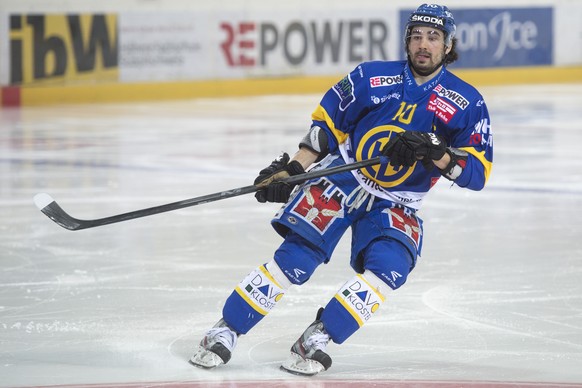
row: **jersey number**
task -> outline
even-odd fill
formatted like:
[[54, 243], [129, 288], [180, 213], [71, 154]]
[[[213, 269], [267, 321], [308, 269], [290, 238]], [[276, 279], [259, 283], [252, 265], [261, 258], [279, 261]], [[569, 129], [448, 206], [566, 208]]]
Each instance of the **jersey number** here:
[[393, 120], [396, 120], [404, 124], [410, 124], [415, 111], [417, 106], [417, 104], [408, 104], [405, 102], [401, 102], [400, 107], [398, 111], [393, 118]]

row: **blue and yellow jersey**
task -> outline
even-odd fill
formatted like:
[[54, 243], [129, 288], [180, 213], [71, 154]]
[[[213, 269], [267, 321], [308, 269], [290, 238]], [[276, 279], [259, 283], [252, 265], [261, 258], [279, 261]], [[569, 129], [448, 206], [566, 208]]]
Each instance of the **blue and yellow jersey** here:
[[[368, 159], [380, 155], [380, 151], [390, 138], [399, 132], [411, 130], [425, 132], [433, 132], [445, 139], [448, 145], [465, 151], [470, 155], [462, 173], [454, 182], [460, 186], [475, 190], [483, 188], [490, 174], [492, 163], [493, 141], [489, 114], [484, 99], [476, 89], [443, 67], [440, 73], [430, 81], [417, 86], [406, 61], [374, 61], [361, 64], [328, 91], [312, 115], [313, 124], [325, 129], [328, 133], [331, 153], [340, 152], [346, 163]], [[415, 209], [419, 208], [423, 198], [441, 176], [438, 169], [428, 170], [419, 162], [411, 167], [394, 168], [389, 165], [375, 166], [353, 172], [358, 181], [375, 195]]]

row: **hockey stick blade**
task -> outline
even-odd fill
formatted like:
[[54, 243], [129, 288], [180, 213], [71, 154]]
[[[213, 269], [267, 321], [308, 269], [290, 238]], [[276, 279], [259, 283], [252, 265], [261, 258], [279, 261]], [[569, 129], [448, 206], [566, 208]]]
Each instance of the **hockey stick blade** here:
[[[38, 209], [57, 224], [66, 229], [73, 231], [91, 228], [120, 222], [193, 206], [251, 193], [258, 191], [262, 187], [254, 185], [250, 185], [180, 201], [121, 214], [99, 219], [84, 220], [70, 216], [49, 194], [43, 193], [37, 194], [34, 198], [34, 202]], [[388, 164], [388, 157], [380, 156], [374, 158], [362, 161], [325, 169], [310, 171], [303, 174], [292, 176], [282, 181], [292, 184], [297, 184], [309, 180], [379, 164]]]

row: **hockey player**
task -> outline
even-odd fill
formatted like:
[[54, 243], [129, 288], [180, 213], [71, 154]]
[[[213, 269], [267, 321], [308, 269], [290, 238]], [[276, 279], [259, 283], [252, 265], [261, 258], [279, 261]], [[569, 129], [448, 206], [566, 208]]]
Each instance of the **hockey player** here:
[[[329, 341], [341, 344], [373, 317], [390, 293], [403, 285], [421, 253], [423, 234], [422, 220], [416, 215], [425, 196], [441, 176], [471, 190], [481, 190], [489, 177], [492, 165], [492, 138], [489, 115], [483, 98], [477, 90], [447, 70], [446, 66], [456, 60], [454, 17], [445, 5], [423, 4], [409, 16], [404, 32], [407, 61], [379, 61], [362, 63], [326, 93], [312, 115], [312, 126], [300, 143], [298, 152], [291, 159], [285, 153], [260, 172], [254, 183], [265, 187], [256, 193], [258, 202], [281, 202], [285, 204], [272, 221], [273, 227], [285, 238], [271, 260], [255, 269], [239, 283], [226, 301], [219, 322], [205, 334], [190, 362], [195, 365], [210, 368], [228, 362], [239, 336], [246, 334], [272, 310], [291, 286], [305, 284], [320, 264], [328, 262], [337, 243], [350, 226], [352, 235], [351, 265], [356, 274], [345, 283], [318, 312], [315, 320], [292, 346], [289, 359], [283, 363], [282, 368], [296, 374], [313, 375], [330, 368], [332, 360], [325, 350]], [[389, 157], [389, 163], [313, 180], [295, 187], [277, 181], [285, 177], [302, 173], [315, 162], [315, 168], [322, 169], [375, 157], [381, 154]]]

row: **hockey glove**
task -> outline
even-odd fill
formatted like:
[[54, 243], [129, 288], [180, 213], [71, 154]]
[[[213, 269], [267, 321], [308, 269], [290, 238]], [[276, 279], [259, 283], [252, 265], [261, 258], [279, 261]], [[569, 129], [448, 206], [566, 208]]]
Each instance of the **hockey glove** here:
[[418, 159], [423, 159], [423, 165], [429, 169], [434, 165], [429, 161], [442, 159], [446, 151], [446, 145], [443, 139], [433, 133], [426, 133], [414, 131], [405, 131], [392, 138], [385, 147], [381, 150], [382, 154], [389, 157], [391, 166], [402, 166], [411, 167]]
[[283, 153], [267, 167], [259, 172], [259, 176], [255, 179], [254, 184], [263, 187], [256, 192], [255, 197], [260, 203], [271, 202], [275, 202], [284, 203], [288, 201], [293, 190], [296, 185], [277, 181], [295, 175], [305, 173], [304, 169], [300, 163], [296, 161], [289, 162], [290, 158], [287, 153]]

